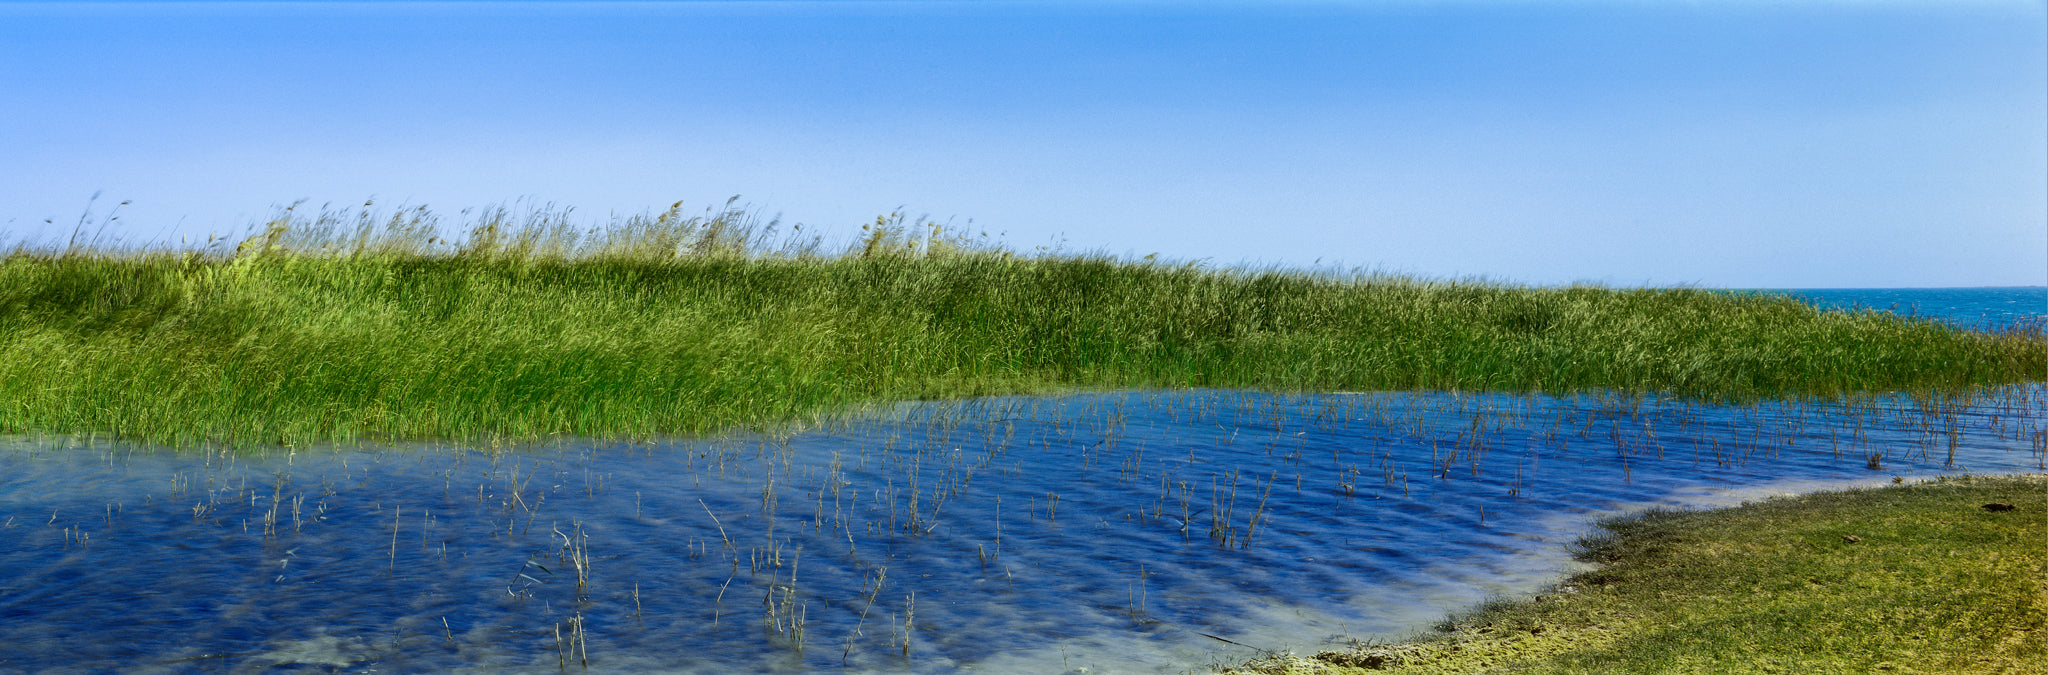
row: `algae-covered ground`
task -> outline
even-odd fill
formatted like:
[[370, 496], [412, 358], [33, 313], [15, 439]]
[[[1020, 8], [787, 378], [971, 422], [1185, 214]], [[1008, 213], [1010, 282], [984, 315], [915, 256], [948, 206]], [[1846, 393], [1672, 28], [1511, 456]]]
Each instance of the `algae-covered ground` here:
[[1271, 674], [1408, 673], [2041, 673], [2048, 665], [2044, 577], [2048, 577], [2043, 476], [1959, 477], [1893, 487], [1818, 493], [1710, 511], [1650, 511], [1604, 522], [1602, 534], [1582, 540], [1579, 558], [1600, 565], [1532, 598], [1499, 599], [1447, 620], [1434, 633], [1410, 642], [1263, 660], [1238, 667], [1237, 672]]

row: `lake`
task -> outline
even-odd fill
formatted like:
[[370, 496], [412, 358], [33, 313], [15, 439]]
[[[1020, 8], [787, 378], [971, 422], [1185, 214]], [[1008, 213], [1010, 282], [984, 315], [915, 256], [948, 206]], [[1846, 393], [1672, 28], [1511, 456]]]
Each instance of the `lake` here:
[[[1642, 397], [1369, 392], [1289, 395], [1223, 391], [1127, 392], [888, 405], [798, 432], [635, 444], [572, 442], [502, 447], [405, 446], [297, 449], [256, 456], [171, 451], [89, 439], [13, 439], [0, 450], [0, 561], [0, 670], [104, 672], [283, 671], [664, 672], [1180, 672], [1277, 650], [1310, 652], [1359, 640], [1396, 639], [1490, 595], [1532, 593], [1577, 568], [1565, 548], [1596, 519], [1646, 506], [1716, 506], [1777, 494], [1961, 473], [2041, 472], [2048, 459], [2048, 391], [2038, 385], [1989, 390], [1964, 401], [1881, 396], [1853, 402], [1712, 406]], [[1910, 305], [1919, 316], [1999, 328], [2040, 320], [2048, 289], [1796, 292], [1825, 307]]]

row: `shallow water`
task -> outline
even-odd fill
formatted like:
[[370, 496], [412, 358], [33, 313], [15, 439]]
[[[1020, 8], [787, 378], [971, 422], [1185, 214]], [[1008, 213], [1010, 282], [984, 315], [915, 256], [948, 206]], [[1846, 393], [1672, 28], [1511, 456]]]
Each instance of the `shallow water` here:
[[17, 440], [0, 452], [0, 620], [0, 670], [157, 672], [289, 670], [535, 672], [588, 668], [600, 672], [1176, 672], [1257, 655], [1253, 649], [1311, 651], [1359, 639], [1395, 639], [1491, 594], [1533, 592], [1574, 568], [1564, 547], [1597, 517], [1647, 505], [1710, 505], [1767, 494], [1958, 473], [2038, 472], [2044, 464], [2048, 392], [2031, 387], [1991, 391], [1965, 404], [1894, 397], [1846, 405], [1699, 406], [1652, 399], [1435, 394], [1274, 395], [1210, 391], [994, 399], [896, 406], [799, 434], [636, 445], [575, 443], [515, 448], [312, 449], [241, 458], [95, 443]]

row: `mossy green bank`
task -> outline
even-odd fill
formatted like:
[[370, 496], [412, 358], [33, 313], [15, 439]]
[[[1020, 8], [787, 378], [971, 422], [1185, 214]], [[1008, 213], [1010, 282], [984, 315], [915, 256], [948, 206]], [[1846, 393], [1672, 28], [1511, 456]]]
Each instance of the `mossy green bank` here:
[[486, 210], [458, 243], [441, 240], [428, 213], [284, 215], [238, 246], [195, 250], [18, 249], [0, 261], [0, 434], [97, 433], [166, 444], [257, 444], [430, 438], [649, 437], [800, 420], [870, 402], [1079, 389], [1208, 387], [1292, 390], [1642, 391], [1724, 401], [1906, 390], [1949, 391], [2042, 379], [2048, 353], [2041, 331], [1971, 332], [1879, 312], [1821, 312], [1789, 298], [1692, 289], [1536, 288], [1362, 274], [1232, 269], [1055, 253], [1021, 254], [885, 217], [843, 249], [774, 234], [746, 212], [728, 210], [687, 218], [675, 209], [583, 229], [556, 211], [519, 216]]
[[2048, 667], [2047, 536], [2043, 478], [2038, 476], [1962, 477], [1888, 488], [1818, 493], [1711, 511], [1652, 511], [1605, 522], [1603, 534], [1582, 543], [1581, 559], [1601, 564], [1532, 599], [1494, 601], [1443, 623], [1439, 633], [1413, 642], [1266, 660], [1240, 667], [1239, 672], [1289, 675], [1491, 673], [2039, 673]]

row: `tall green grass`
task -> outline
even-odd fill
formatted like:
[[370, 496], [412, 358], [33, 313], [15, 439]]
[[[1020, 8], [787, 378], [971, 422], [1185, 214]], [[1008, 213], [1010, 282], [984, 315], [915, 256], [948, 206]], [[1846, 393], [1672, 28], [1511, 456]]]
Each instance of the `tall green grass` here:
[[1021, 254], [934, 226], [887, 216], [838, 246], [728, 207], [691, 217], [672, 209], [585, 227], [561, 209], [475, 211], [451, 242], [431, 211], [283, 211], [258, 234], [196, 250], [22, 245], [0, 261], [0, 433], [103, 433], [160, 443], [299, 443], [323, 440], [577, 436], [624, 437], [684, 434], [804, 418], [867, 402], [1088, 388], [1230, 387], [1284, 390], [1450, 389], [1563, 392], [1605, 388], [1727, 400], [1901, 390], [1940, 391], [2043, 379], [2048, 353], [2041, 331], [1971, 332], [1882, 313], [1824, 313], [1789, 298], [1684, 289], [1545, 288], [1277, 269], [1219, 269], [1053, 252]]

